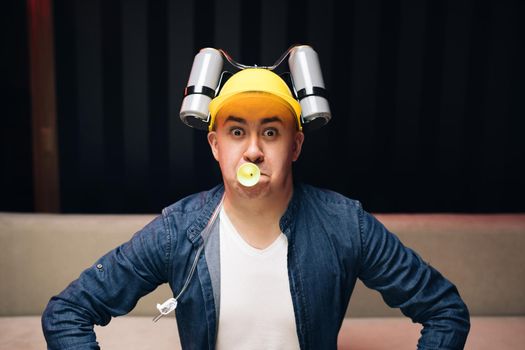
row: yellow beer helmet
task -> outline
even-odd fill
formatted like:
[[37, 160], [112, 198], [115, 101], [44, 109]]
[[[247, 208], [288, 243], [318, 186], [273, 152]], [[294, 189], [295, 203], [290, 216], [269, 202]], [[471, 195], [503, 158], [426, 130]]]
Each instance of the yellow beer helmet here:
[[210, 115], [209, 130], [211, 131], [214, 126], [215, 119], [219, 111], [225, 104], [233, 99], [240, 97], [249, 93], [266, 93], [277, 97], [289, 107], [296, 117], [299, 130], [302, 130], [301, 117], [301, 106], [297, 99], [294, 98], [288, 86], [284, 80], [275, 73], [266, 68], [247, 68], [236, 73], [227, 80], [217, 96], [208, 105]]
[[[317, 54], [313, 48], [307, 45], [293, 45], [271, 66], [248, 66], [235, 61], [228, 53], [221, 49], [207, 48], [201, 49], [194, 59], [188, 82], [184, 91], [184, 96], [179, 114], [180, 119], [187, 125], [194, 128], [204, 130], [213, 130], [219, 111], [227, 106], [233, 108], [242, 107], [250, 107], [259, 108], [256, 103], [263, 108], [272, 108], [272, 103], [277, 103], [289, 109], [296, 119], [298, 129], [304, 131], [315, 130], [327, 124], [332, 116]], [[289, 75], [291, 80], [289, 83], [273, 72], [287, 58], [289, 71], [282, 72]], [[231, 74], [229, 70], [223, 67], [225, 60], [238, 71], [225, 81], [221, 90], [220, 86], [226, 73]]]

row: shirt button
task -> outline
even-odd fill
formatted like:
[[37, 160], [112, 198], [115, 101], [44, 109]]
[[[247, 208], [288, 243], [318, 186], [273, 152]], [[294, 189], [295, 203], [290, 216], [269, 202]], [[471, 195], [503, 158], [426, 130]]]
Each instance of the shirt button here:
[[97, 270], [98, 269], [102, 269], [103, 267], [103, 265], [99, 263], [99, 264], [96, 265]]

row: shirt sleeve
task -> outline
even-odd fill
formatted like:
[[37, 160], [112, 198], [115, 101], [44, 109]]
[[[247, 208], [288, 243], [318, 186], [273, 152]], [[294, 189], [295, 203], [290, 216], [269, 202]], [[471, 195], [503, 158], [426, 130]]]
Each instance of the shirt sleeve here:
[[61, 293], [51, 298], [42, 316], [42, 325], [45, 338], [49, 349], [99, 349], [94, 330], [94, 325], [107, 325], [113, 317], [126, 314], [133, 309], [140, 298], [154, 290], [158, 285], [167, 282], [171, 247], [171, 238], [164, 224], [164, 219], [159, 216], [138, 232], [129, 241], [114, 249], [102, 257], [86, 270]]
[[461, 298], [456, 287], [438, 271], [427, 263], [415, 252], [409, 248], [405, 247], [395, 235], [387, 230], [374, 216], [366, 212], [360, 206], [360, 230], [362, 245], [362, 257], [360, 269], [360, 278], [366, 286], [380, 292], [384, 300], [390, 307], [399, 308], [405, 316], [410, 317], [413, 322], [421, 323], [423, 327], [418, 344], [420, 350], [438, 349], [442, 350], [463, 349], [470, 327], [470, 320], [468, 308]]

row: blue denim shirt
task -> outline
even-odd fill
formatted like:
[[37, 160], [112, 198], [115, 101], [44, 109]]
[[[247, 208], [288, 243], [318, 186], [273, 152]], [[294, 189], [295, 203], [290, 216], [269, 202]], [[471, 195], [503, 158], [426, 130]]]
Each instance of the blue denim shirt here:
[[[418, 344], [418, 349], [463, 349], [470, 326], [468, 310], [454, 285], [402, 243], [356, 201], [333, 192], [302, 184], [296, 184], [292, 198], [280, 222], [281, 231], [288, 237], [288, 273], [299, 342], [302, 349], [336, 349], [338, 334], [357, 278], [361, 279], [365, 285], [380, 292], [385, 302], [391, 307], [400, 308], [403, 314], [424, 326]], [[159, 285], [168, 282], [175, 295], [180, 291], [189, 273], [198, 248], [204, 244], [202, 233], [223, 196], [224, 186], [218, 186], [211, 190], [190, 196], [164, 209], [162, 213], [125, 243], [102, 257], [86, 270], [59, 295], [52, 297], [42, 317], [43, 330], [50, 349], [98, 349], [93, 325], [107, 325], [113, 317], [126, 314], [133, 309], [139, 298], [151, 292]], [[198, 258], [197, 268], [184, 294], [180, 297], [176, 313], [181, 343], [184, 349], [214, 349], [216, 340], [219, 308], [218, 278], [220, 269], [217, 250], [219, 245], [215, 243]]]

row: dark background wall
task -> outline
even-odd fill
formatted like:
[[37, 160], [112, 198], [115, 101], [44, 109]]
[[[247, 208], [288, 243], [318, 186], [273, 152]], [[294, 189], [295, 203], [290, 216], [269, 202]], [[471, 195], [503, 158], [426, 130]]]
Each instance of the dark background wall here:
[[0, 42], [2, 46], [0, 50], [0, 168], [0, 210], [23, 211], [33, 211], [33, 205], [31, 123], [31, 111], [29, 81], [29, 73], [26, 13], [24, 1], [7, 1], [2, 3], [0, 13]]
[[[362, 201], [368, 211], [378, 212], [524, 212], [525, 179], [525, 88], [524, 1], [398, 1], [390, 0], [318, 1], [237, 1], [54, 0], [56, 77], [60, 163], [61, 208], [63, 212], [159, 212], [163, 207], [191, 193], [209, 188], [220, 181], [220, 174], [206, 142], [205, 133], [185, 127], [177, 117], [194, 56], [203, 47], [223, 48], [243, 64], [271, 65], [292, 43], [308, 43], [318, 52], [330, 97], [333, 119], [328, 126], [307, 135], [303, 153], [294, 170], [297, 179], [337, 191]], [[28, 90], [25, 3], [11, 0], [3, 32], [8, 50], [2, 51], [3, 95], [9, 96], [2, 124], [2, 189], [1, 210], [32, 211], [30, 113]]]

